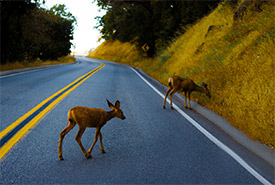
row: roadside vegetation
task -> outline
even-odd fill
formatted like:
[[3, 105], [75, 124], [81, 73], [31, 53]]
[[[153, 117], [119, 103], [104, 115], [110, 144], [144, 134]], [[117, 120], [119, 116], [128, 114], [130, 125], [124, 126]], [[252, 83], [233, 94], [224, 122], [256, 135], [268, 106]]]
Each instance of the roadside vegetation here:
[[202, 17], [216, 7], [221, 0], [201, 1], [192, 1], [188, 0], [180, 1], [160, 1], [120, 0], [97, 0], [98, 6], [106, 10], [106, 14], [101, 17], [97, 17], [98, 21], [96, 28], [102, 27], [101, 32], [103, 40], [118, 40], [122, 42], [129, 42], [134, 43], [140, 49], [144, 44], [148, 45], [150, 49], [147, 52], [147, 56], [151, 57], [155, 55], [157, 51], [168, 46], [168, 42], [175, 36], [184, 32], [182, 28], [183, 25], [191, 24]]
[[123, 42], [116, 40], [107, 40], [97, 48], [89, 53], [89, 57], [123, 63], [138, 67], [162, 83], [167, 85], [167, 79], [173, 75], [177, 75], [190, 78], [199, 84], [206, 82], [211, 92], [212, 98], [210, 99], [204, 95], [196, 92], [192, 96], [193, 100], [197, 102], [227, 119], [233, 126], [242, 131], [249, 137], [256, 141], [263, 143], [274, 149], [275, 145], [275, 100], [274, 96], [275, 88], [275, 45], [274, 41], [275, 25], [275, 1], [249, 1], [245, 0], [233, 1], [228, 0], [221, 3], [210, 13], [192, 24], [183, 26], [183, 33], [179, 34], [168, 42], [168, 47], [157, 50], [155, 55], [149, 58], [144, 56], [140, 51], [140, 45], [130, 42]]
[[65, 57], [61, 57], [56, 60], [49, 60], [43, 61], [39, 59], [29, 62], [31, 61], [15, 62], [9, 62], [4, 64], [0, 64], [0, 71], [2, 71], [18, 69], [31, 67], [42, 66], [49, 65], [64, 64], [69, 63], [73, 63], [77, 60], [72, 56], [63, 56]]
[[19, 67], [36, 65], [40, 62], [41, 64], [50, 63], [43, 61], [56, 60], [61, 57], [69, 55], [72, 44], [74, 26], [76, 25], [76, 19], [69, 11], [68, 13], [65, 5], [54, 5], [51, 9], [47, 10], [41, 7], [41, 4], [45, 1], [39, 0], [22, 0], [18, 1], [1, 1], [0, 4], [1, 16], [0, 20], [1, 30], [1, 53], [0, 51], [1, 59], [1, 70], [6, 66], [21, 66]]

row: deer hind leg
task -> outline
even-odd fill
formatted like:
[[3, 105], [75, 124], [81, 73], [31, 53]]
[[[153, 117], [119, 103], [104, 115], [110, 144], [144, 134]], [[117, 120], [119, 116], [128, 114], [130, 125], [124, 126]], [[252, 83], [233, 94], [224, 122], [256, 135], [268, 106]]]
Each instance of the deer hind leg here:
[[169, 98], [170, 96], [170, 108], [173, 110], [174, 109], [172, 103], [172, 96], [178, 91], [176, 89], [172, 89], [174, 90], [170, 93]]
[[101, 129], [97, 127], [95, 133], [95, 137], [93, 142], [89, 150], [88, 149], [87, 158], [91, 158], [91, 153], [93, 149], [93, 148], [97, 141], [99, 136], [100, 130]]
[[71, 129], [73, 129], [76, 124], [76, 123], [70, 120], [69, 120], [65, 129], [60, 132], [60, 136], [58, 148], [58, 156], [60, 160], [64, 160], [63, 156], [62, 155], [62, 143], [65, 136]]
[[163, 109], [165, 109], [166, 99], [169, 93], [170, 93], [172, 89], [173, 88], [169, 86], [168, 91], [166, 92], [163, 105]]
[[83, 155], [87, 158], [88, 158], [87, 155], [87, 153], [85, 149], [82, 144], [81, 139], [82, 136], [86, 128], [84, 126], [83, 128], [79, 127], [79, 129], [75, 138], [76, 141], [80, 147], [81, 151], [82, 149]]
[[184, 92], [185, 102], [185, 108], [187, 108], [187, 92]]
[[106, 153], [103, 146], [102, 141], [102, 133], [100, 131], [99, 133], [100, 147], [100, 149], [102, 153]]

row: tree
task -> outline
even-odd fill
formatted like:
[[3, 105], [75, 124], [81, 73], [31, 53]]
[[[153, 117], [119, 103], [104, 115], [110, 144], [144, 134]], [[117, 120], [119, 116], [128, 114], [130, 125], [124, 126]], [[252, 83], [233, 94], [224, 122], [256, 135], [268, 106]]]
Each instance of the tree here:
[[55, 59], [61, 56], [67, 55], [71, 52], [70, 49], [72, 44], [71, 44], [70, 40], [74, 39], [73, 38], [74, 23], [76, 23], [76, 19], [75, 18], [70, 12], [66, 12], [66, 8], [65, 5], [54, 5], [47, 13], [48, 18], [45, 21], [48, 27], [46, 34], [50, 37], [51, 41], [49, 44], [45, 45], [42, 52], [44, 54], [40, 57], [43, 59]]
[[21, 27], [23, 20], [24, 22], [23, 16], [25, 15], [26, 16], [30, 14], [35, 7], [35, 5], [34, 4], [30, 4], [24, 1], [15, 1], [17, 2], [3, 1], [5, 2], [0, 2], [1, 14], [1, 63], [5, 63], [7, 60], [12, 61], [19, 60], [23, 60], [24, 58], [24, 52], [21, 51], [25, 48], [22, 42], [22, 31]]
[[76, 21], [73, 15], [66, 11], [65, 5], [56, 5], [50, 11], [39, 7], [39, 1], [35, 1], [32, 4], [31, 0], [23, 0], [21, 1], [7, 1], [1, 2], [1, 63], [3, 64], [8, 61], [12, 62], [16, 61], [31, 60], [38, 58], [45, 60], [50, 59], [55, 59], [70, 53], [71, 41], [73, 37], [74, 24]]
[[99, 23], [97, 27], [104, 27], [101, 31], [103, 38], [107, 40], [112, 39], [117, 39], [123, 42], [135, 40], [139, 49], [142, 45], [147, 44], [150, 48], [148, 52], [148, 56], [154, 56], [157, 50], [167, 46], [169, 42], [175, 35], [178, 31], [183, 32], [182, 27], [195, 21], [207, 13], [218, 4], [220, 0], [206, 1], [176, 1], [178, 0], [170, 1], [163, 1], [159, 0], [153, 1], [123, 0], [119, 1], [115, 0], [97, 0], [99, 6], [108, 12], [102, 17], [97, 17]]

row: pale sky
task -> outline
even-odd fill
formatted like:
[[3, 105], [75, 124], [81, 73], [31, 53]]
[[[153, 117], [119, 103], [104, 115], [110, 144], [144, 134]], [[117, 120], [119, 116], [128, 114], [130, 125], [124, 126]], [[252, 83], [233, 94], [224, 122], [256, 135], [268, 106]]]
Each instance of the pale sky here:
[[42, 7], [49, 9], [54, 5], [57, 4], [65, 4], [67, 11], [71, 12], [76, 18], [77, 20], [77, 25], [74, 30], [74, 40], [70, 41], [74, 44], [75, 48], [72, 45], [71, 51], [74, 52], [82, 53], [87, 52], [91, 49], [94, 49], [102, 43], [102, 41], [98, 43], [98, 39], [100, 36], [100, 34], [98, 30], [93, 27], [97, 25], [97, 20], [93, 18], [97, 16], [101, 16], [105, 15], [105, 11], [100, 9], [97, 5], [97, 2], [93, 0], [44, 0], [47, 2]]

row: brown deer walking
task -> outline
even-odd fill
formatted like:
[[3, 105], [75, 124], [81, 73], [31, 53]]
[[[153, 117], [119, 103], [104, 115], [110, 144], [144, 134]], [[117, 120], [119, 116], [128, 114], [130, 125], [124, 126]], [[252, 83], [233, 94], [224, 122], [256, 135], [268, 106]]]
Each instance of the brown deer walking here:
[[[95, 144], [99, 137], [100, 143], [100, 149], [102, 153], [105, 153], [105, 151], [102, 144], [102, 138], [101, 129], [106, 123], [108, 121], [115, 117], [117, 117], [123, 120], [126, 118], [120, 108], [120, 103], [117, 99], [115, 106], [110, 102], [107, 99], [108, 106], [113, 110], [109, 111], [106, 111], [101, 109], [95, 108], [79, 107], [81, 106], [74, 107], [69, 110], [68, 115], [68, 122], [66, 128], [62, 131], [60, 132], [60, 136], [58, 148], [58, 156], [60, 160], [64, 160], [63, 156], [62, 155], [62, 142], [66, 134], [77, 124], [78, 124], [79, 128], [78, 132], [75, 138], [83, 153], [86, 158], [91, 158], [91, 153]], [[94, 140], [90, 148], [87, 153], [86, 151], [82, 144], [81, 139], [82, 136], [84, 132], [87, 127], [96, 127], [95, 136]]]
[[190, 94], [194, 91], [196, 91], [204, 93], [210, 98], [211, 96], [209, 89], [207, 87], [207, 83], [206, 85], [203, 81], [202, 87], [195, 84], [192, 79], [186, 78], [182, 78], [178, 76], [173, 76], [173, 77], [168, 79], [169, 86], [168, 90], [165, 95], [163, 106], [164, 110], [165, 109], [166, 99], [169, 93], [170, 93], [169, 98], [170, 96], [170, 108], [173, 109], [172, 102], [172, 96], [177, 92], [184, 92], [185, 100], [185, 108], [187, 108], [187, 102], [186, 97], [187, 97], [189, 105], [189, 109], [192, 110], [191, 108], [190, 101]]

